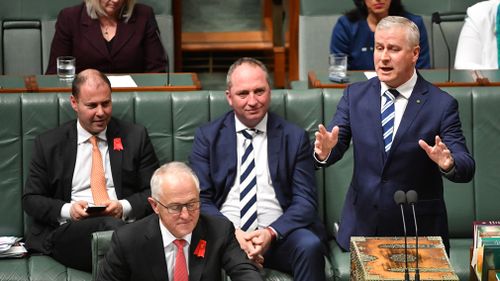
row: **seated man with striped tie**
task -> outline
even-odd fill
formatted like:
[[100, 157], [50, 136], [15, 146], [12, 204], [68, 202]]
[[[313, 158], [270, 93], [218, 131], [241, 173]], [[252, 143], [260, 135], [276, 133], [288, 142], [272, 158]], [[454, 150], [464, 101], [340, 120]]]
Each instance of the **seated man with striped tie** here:
[[198, 179], [194, 173], [184, 162], [171, 162], [161, 166], [153, 175], [151, 181], [151, 196], [148, 200], [155, 213], [134, 223], [122, 227], [113, 233], [110, 249], [98, 268], [97, 281], [135, 281], [158, 280], [183, 281], [193, 280], [202, 281], [217, 281], [222, 280], [222, 268], [233, 281], [257, 281], [262, 280], [257, 268], [247, 257], [240, 248], [234, 234], [234, 227], [230, 222], [222, 218], [208, 215], [200, 214], [200, 188]]
[[[347, 87], [328, 128], [319, 125], [314, 149], [317, 166], [328, 166], [340, 160], [352, 141], [354, 157], [353, 177], [343, 207], [337, 241], [344, 250], [349, 250], [350, 236], [400, 236], [404, 235], [400, 209], [393, 199], [396, 190], [415, 190], [421, 197], [416, 207], [419, 235], [441, 236], [445, 245], [449, 250], [447, 217], [443, 193], [442, 175], [453, 182], [467, 182], [472, 179], [475, 169], [475, 162], [468, 151], [460, 123], [457, 100], [448, 94], [423, 79], [414, 68], [420, 53], [418, 26], [404, 17], [388, 16], [379, 22], [375, 31], [374, 63], [377, 76], [367, 81], [352, 84]], [[409, 234], [415, 235], [414, 223], [407, 224]], [[406, 221], [414, 221], [408, 208]]]
[[[33, 220], [27, 235], [26, 245], [30, 250], [50, 255], [64, 265], [86, 271], [91, 271], [91, 232], [115, 229], [127, 221], [141, 218], [152, 212], [147, 200], [150, 193], [149, 180], [159, 164], [146, 130], [143, 126], [122, 121], [112, 117], [111, 85], [107, 77], [97, 70], [87, 69], [78, 74], [73, 82], [70, 102], [78, 118], [40, 135], [35, 139], [31, 162], [23, 197], [23, 209]], [[99, 205], [101, 209], [92, 207]]]
[[317, 213], [317, 198], [313, 160], [310, 153], [311, 145], [307, 133], [301, 128], [268, 111], [271, 100], [269, 77], [266, 67], [259, 61], [252, 58], [242, 58], [233, 63], [228, 72], [226, 98], [232, 110], [210, 123], [199, 128], [196, 132], [189, 161], [200, 180], [201, 191], [202, 213], [223, 216], [232, 222], [236, 229], [236, 235], [241, 247], [251, 259], [267, 268], [275, 269], [292, 274], [294, 279], [300, 281], [325, 280], [324, 259], [326, 235]]

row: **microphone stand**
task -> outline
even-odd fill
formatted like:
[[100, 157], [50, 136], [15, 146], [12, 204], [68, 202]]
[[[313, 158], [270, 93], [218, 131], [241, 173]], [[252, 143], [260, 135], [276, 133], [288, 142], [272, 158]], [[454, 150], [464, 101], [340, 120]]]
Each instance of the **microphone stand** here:
[[439, 12], [436, 12], [432, 14], [432, 22], [434, 22], [437, 24], [438, 24], [440, 31], [442, 35], [443, 40], [447, 50], [447, 59], [448, 57], [447, 65], [447, 82], [451, 82], [451, 51], [447, 40], [444, 32], [442, 28], [441, 22], [442, 22], [441, 16]]
[[405, 261], [405, 281], [409, 281], [410, 280], [409, 277], [408, 262], [408, 258], [407, 241], [407, 237], [406, 226], [404, 216], [403, 204], [400, 204], [400, 207], [403, 221], [404, 237], [404, 243]]
[[419, 268], [419, 264], [418, 245], [418, 233], [416, 217], [415, 211], [415, 207], [414, 203], [412, 203], [410, 204], [412, 208], [413, 216], [415, 224], [415, 238], [416, 244], [415, 242], [416, 256], [416, 260], [415, 277], [415, 281], [420, 281]]
[[403, 223], [404, 239], [404, 245], [405, 265], [405, 271], [404, 275], [405, 281], [409, 281], [410, 280], [409, 275], [408, 264], [408, 260], [407, 239], [407, 233], [405, 219], [403, 204], [406, 203], [406, 195], [403, 191], [399, 190], [394, 193], [394, 199], [395, 201], [400, 207], [402, 218]]
[[165, 86], [171, 86], [170, 81], [170, 73], [169, 58], [168, 53], [163, 44], [161, 40], [161, 38], [160, 33], [158, 28], [157, 27], [156, 32], [157, 36], [164, 51], [166, 60], [166, 73], [167, 75], [166, 80], [167, 78]]
[[415, 242], [416, 256], [415, 279], [415, 281], [420, 281], [419, 266], [418, 244], [418, 231], [416, 215], [415, 208], [415, 204], [416, 204], [418, 200], [418, 196], [417, 192], [413, 190], [409, 190], [406, 194], [407, 200], [407, 202], [411, 205], [412, 209], [413, 216], [415, 228], [415, 238], [416, 244]]

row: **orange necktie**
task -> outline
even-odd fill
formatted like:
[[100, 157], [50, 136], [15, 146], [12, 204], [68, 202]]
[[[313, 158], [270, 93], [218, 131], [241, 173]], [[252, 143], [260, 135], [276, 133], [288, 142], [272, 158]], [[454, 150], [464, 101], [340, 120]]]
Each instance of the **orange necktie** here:
[[177, 239], [173, 241], [173, 242], [177, 248], [177, 254], [175, 259], [174, 272], [174, 276], [173, 281], [188, 281], [188, 273], [187, 269], [186, 260], [184, 254], [183, 248], [186, 241], [182, 239]]
[[92, 161], [91, 176], [90, 180], [91, 190], [95, 206], [96, 205], [101, 205], [110, 199], [109, 198], [106, 188], [106, 183], [104, 171], [103, 162], [100, 151], [97, 145], [97, 136], [93, 136], [89, 139], [92, 145]]

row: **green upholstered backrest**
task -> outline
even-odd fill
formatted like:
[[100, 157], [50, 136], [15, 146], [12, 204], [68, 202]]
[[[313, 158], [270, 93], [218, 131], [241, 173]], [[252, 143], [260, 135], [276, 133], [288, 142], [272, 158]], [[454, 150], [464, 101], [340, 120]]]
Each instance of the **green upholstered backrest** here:
[[499, 202], [500, 194], [500, 122], [499, 111], [500, 105], [499, 96], [500, 88], [494, 87], [480, 88], [478, 87], [473, 89], [473, 119], [474, 125], [472, 146], [476, 163], [476, 171], [474, 181], [475, 187], [474, 192], [476, 216], [476, 220], [498, 220], [500, 216], [500, 206]]
[[[475, 216], [474, 203], [474, 181], [467, 183], [454, 183], [444, 178], [444, 195], [448, 213], [450, 237], [457, 238], [472, 237], [472, 228], [471, 226]], [[442, 88], [458, 100], [459, 106], [459, 112], [462, 125], [462, 129], [467, 142], [467, 146], [470, 153], [473, 153], [472, 149], [473, 119], [472, 111], [473, 103], [471, 89], [464, 87], [455, 87], [451, 88]]]

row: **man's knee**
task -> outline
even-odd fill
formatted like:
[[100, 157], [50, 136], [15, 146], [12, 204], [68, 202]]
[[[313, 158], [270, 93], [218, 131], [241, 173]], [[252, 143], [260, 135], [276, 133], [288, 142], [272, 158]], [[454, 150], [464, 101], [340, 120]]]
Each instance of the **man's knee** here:
[[115, 230], [121, 226], [122, 226], [126, 223], [123, 220], [112, 217], [106, 216], [104, 217], [100, 217], [98, 222], [96, 231], [100, 231]]

